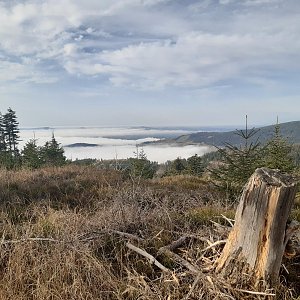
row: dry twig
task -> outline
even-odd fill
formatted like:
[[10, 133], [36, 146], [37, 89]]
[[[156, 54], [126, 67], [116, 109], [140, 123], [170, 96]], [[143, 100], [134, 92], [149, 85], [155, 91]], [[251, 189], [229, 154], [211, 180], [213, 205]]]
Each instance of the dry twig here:
[[219, 240], [221, 241], [217, 241], [211, 244], [207, 247], [202, 250], [202, 252], [204, 252], [215, 247], [219, 245], [224, 244], [228, 241], [226, 240]]
[[192, 273], [197, 274], [201, 271], [198, 269], [186, 260], [182, 258], [182, 257], [168, 249], [167, 247], [161, 247], [158, 252], [159, 254], [162, 253], [175, 261], [181, 265], [185, 267], [192, 272]]
[[169, 273], [172, 271], [170, 270], [164, 266], [159, 262], [150, 254], [146, 252], [146, 251], [139, 248], [135, 246], [129, 242], [127, 242], [126, 245], [128, 248], [149, 259], [150, 263], [152, 263], [154, 264], [163, 271], [167, 273]]

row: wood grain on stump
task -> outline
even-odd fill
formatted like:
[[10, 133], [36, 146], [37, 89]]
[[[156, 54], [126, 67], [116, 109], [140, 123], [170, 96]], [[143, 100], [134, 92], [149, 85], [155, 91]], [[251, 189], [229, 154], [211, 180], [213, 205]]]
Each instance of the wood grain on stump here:
[[229, 235], [227, 242], [221, 255], [216, 264], [216, 271], [229, 278], [239, 276], [243, 273], [249, 274], [256, 283], [261, 282], [268, 286], [273, 286], [277, 282], [282, 259], [287, 241], [286, 231], [288, 219], [294, 199], [296, 191], [296, 185], [295, 181], [291, 176], [280, 173], [280, 171], [265, 168], [261, 168], [256, 170], [249, 180], [245, 187], [236, 212], [235, 220], [235, 224]]

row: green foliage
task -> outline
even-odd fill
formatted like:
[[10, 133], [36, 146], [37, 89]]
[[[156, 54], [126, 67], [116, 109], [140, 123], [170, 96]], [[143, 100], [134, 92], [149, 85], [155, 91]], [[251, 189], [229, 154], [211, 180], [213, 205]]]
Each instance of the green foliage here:
[[5, 141], [8, 148], [10, 154], [14, 157], [18, 156], [18, 148], [19, 134], [19, 130], [18, 126], [19, 124], [17, 120], [16, 114], [17, 113], [10, 108], [6, 111], [8, 112], [3, 116], [4, 132]]
[[227, 192], [229, 198], [234, 199], [244, 185], [255, 170], [257, 168], [263, 166], [263, 150], [258, 141], [254, 142], [248, 142], [259, 132], [253, 128], [249, 131], [246, 123], [246, 130], [237, 130], [236, 134], [240, 136], [244, 142], [244, 145], [236, 146], [230, 144], [226, 144], [225, 147], [218, 150], [222, 157], [218, 167], [210, 170], [212, 174], [212, 177], [219, 187]]
[[202, 160], [202, 158], [196, 154], [187, 159], [187, 173], [191, 175], [197, 176], [201, 176], [202, 175], [204, 170]]
[[186, 168], [186, 160], [184, 159], [182, 159], [179, 157], [175, 159], [172, 163], [172, 167], [171, 167], [175, 174], [182, 174], [183, 172]]
[[139, 149], [138, 145], [135, 152], [134, 153], [135, 157], [133, 158], [129, 158], [128, 161], [127, 172], [131, 177], [136, 178], [140, 178], [149, 179], [153, 178], [157, 170], [158, 166], [157, 162], [152, 162], [148, 160], [146, 154], [143, 149], [143, 148]]
[[[254, 128], [249, 131], [246, 123], [246, 130], [244, 131], [240, 130], [236, 132], [244, 141], [244, 144], [238, 147], [227, 143], [225, 146], [226, 147], [218, 150], [222, 157], [217, 168], [210, 170], [213, 178], [219, 187], [225, 190], [230, 198], [234, 198], [240, 191], [244, 184], [245, 184], [256, 168], [263, 167], [268, 167], [274, 169], [279, 169], [284, 172], [291, 172], [295, 170], [295, 160], [297, 156], [299, 159], [299, 153], [295, 149], [293, 155], [291, 155], [292, 147], [285, 138], [283, 138], [280, 132], [280, 124], [276, 124], [272, 139], [268, 141], [266, 145], [262, 147], [258, 141], [253, 142], [253, 138], [257, 132]], [[248, 142], [250, 138], [252, 142]]]
[[179, 157], [178, 156], [175, 160], [171, 161], [167, 161], [165, 164], [165, 171], [164, 176], [181, 175], [185, 174], [187, 169], [187, 163], [186, 159], [183, 159]]
[[135, 178], [140, 178], [149, 179], [153, 178], [156, 172], [157, 168], [157, 163], [149, 161], [148, 159], [129, 158], [128, 161], [129, 165], [129, 169], [128, 169], [130, 176], [134, 177]]
[[293, 144], [292, 146], [291, 144], [291, 149], [290, 156], [292, 160], [295, 167], [295, 169], [300, 169], [300, 145], [298, 144]]
[[0, 153], [5, 152], [6, 152], [6, 146], [5, 131], [4, 118], [2, 114], [0, 112]]
[[295, 169], [295, 165], [293, 159], [291, 155], [292, 146], [288, 142], [286, 138], [283, 138], [280, 132], [280, 124], [276, 124], [274, 132], [273, 137], [267, 144], [265, 148], [264, 163], [265, 166], [274, 169], [279, 169], [284, 172], [291, 172]]
[[19, 136], [19, 131], [17, 119], [15, 111], [13, 111], [10, 107], [5, 115], [0, 114], [0, 162], [1, 166], [9, 169], [14, 168], [20, 164], [20, 157], [18, 148]]
[[166, 171], [165, 170], [164, 176], [181, 175], [183, 175], [202, 176], [204, 169], [203, 165], [202, 158], [196, 154], [186, 159], [183, 159], [179, 157], [172, 161], [169, 161], [165, 163], [165, 167]]
[[39, 168], [42, 165], [41, 152], [40, 148], [38, 147], [36, 143], [36, 139], [30, 139], [25, 145], [22, 151], [22, 160], [23, 166], [33, 169]]
[[42, 162], [43, 165], [56, 166], [61, 166], [65, 164], [66, 162], [66, 158], [64, 155], [64, 150], [56, 140], [53, 133], [51, 140], [46, 142], [44, 146], [40, 149], [40, 154]]
[[211, 151], [213, 152], [206, 153], [201, 157], [203, 166], [203, 168], [207, 168], [212, 162], [216, 161], [220, 161], [222, 158], [222, 153], [221, 155], [220, 151]]

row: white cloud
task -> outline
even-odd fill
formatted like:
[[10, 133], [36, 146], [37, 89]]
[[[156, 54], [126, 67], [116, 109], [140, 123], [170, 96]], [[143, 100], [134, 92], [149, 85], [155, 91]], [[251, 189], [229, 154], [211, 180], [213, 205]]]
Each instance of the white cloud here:
[[284, 1], [282, 0], [245, 0], [245, 5], [256, 5], [271, 4], [276, 4]]
[[[300, 48], [300, 43], [294, 40], [293, 42], [283, 34], [269, 35], [265, 34], [255, 35], [251, 34], [245, 35], [237, 34], [233, 35], [209, 34], [194, 32], [187, 35], [179, 37], [175, 42], [169, 41], [149, 43], [141, 43], [137, 45], [132, 45], [118, 50], [104, 51], [94, 55], [86, 55], [79, 53], [80, 49], [74, 50], [72, 45], [72, 54], [76, 53], [78, 55], [70, 55], [65, 64], [67, 71], [73, 74], [82, 74], [89, 75], [106, 74], [113, 84], [130, 86], [140, 88], [162, 88], [166, 86], [204, 86], [217, 83], [222, 80], [234, 79], [248, 73], [248, 77], [262, 65], [273, 73], [275, 69], [300, 67], [300, 62], [290, 61], [290, 56], [299, 54]], [[290, 47], [286, 47], [291, 42]]]
[[[33, 0], [7, 2], [0, 4], [0, 51], [1, 55], [0, 68], [6, 70], [7, 76], [0, 75], [0, 80], [23, 80], [27, 82], [52, 82], [60, 77], [56, 74], [49, 75], [48, 65], [58, 69], [65, 68], [68, 74], [94, 77], [98, 75], [105, 77], [115, 86], [130, 86], [134, 88], [150, 88], [159, 89], [168, 86], [184, 87], [205, 86], [225, 80], [240, 78], [258, 77], [261, 72], [266, 76], [273, 70], [280, 72], [290, 68], [299, 69], [300, 23], [296, 8], [300, 6], [293, 0], [277, 0], [219, 0], [219, 4], [210, 0], [194, 1], [190, 6], [181, 5], [179, 1], [163, 0], [73, 0]], [[281, 9], [277, 9], [275, 4], [283, 3]], [[269, 9], [260, 9], [270, 3]], [[228, 12], [228, 7], [234, 8]]]
[[19, 62], [14, 62], [10, 61], [0, 60], [0, 82], [15, 81], [31, 83], [52, 83], [57, 81], [56, 77], [39, 70], [35, 67], [35, 63], [32, 59], [24, 58], [21, 63]]

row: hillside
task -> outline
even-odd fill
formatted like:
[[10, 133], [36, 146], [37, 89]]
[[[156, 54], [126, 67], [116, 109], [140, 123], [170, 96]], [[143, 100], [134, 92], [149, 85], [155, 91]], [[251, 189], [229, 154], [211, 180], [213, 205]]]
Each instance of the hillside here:
[[[223, 146], [226, 142], [234, 145], [238, 145], [241, 143], [241, 139], [236, 133], [236, 131], [229, 131], [227, 132], [200, 132], [187, 135], [183, 135], [176, 138], [172, 140], [172, 142], [188, 144], [191, 143], [203, 143], [208, 145]], [[293, 144], [300, 143], [300, 121], [289, 122], [280, 124], [281, 133], [284, 137], [288, 138], [288, 141]], [[256, 141], [258, 137], [261, 143], [264, 143], [271, 138], [274, 132], [274, 125], [269, 126], [261, 127], [258, 132], [252, 139]]]
[[[175, 176], [142, 181], [124, 177], [123, 173], [111, 170], [104, 170], [94, 167], [82, 167], [69, 165], [62, 168], [45, 168], [33, 171], [27, 170], [12, 171], [0, 170], [0, 232], [1, 236], [0, 299], [24, 300], [65, 299], [92, 299], [115, 300], [145, 299], [149, 300], [168, 299], [180, 300], [185, 299], [245, 299], [254, 300], [259, 298], [240, 289], [246, 277], [242, 277], [233, 285], [225, 285], [213, 271], [209, 271], [222, 250], [224, 243], [219, 241], [226, 239], [235, 210], [233, 205], [228, 205], [225, 196], [202, 178], [189, 176]], [[295, 258], [283, 258], [286, 271], [282, 271], [282, 284], [274, 299], [296, 300], [300, 292], [298, 268], [299, 258]], [[133, 251], [132, 245], [155, 257], [167, 269], [166, 273], [139, 253]], [[299, 220], [299, 204], [295, 204], [291, 218]]]

